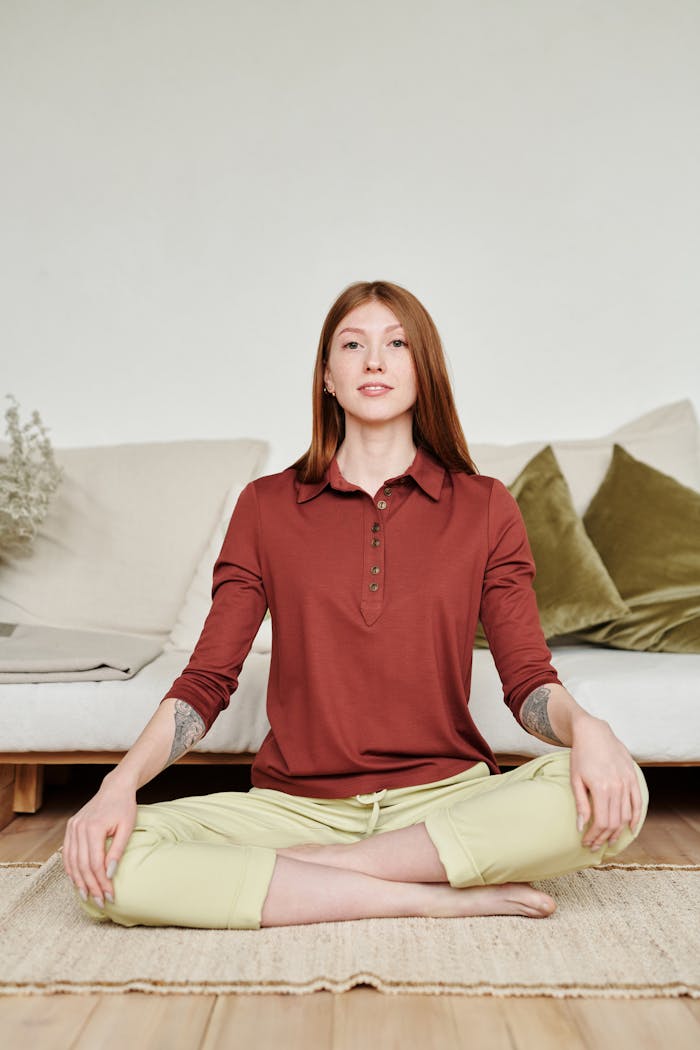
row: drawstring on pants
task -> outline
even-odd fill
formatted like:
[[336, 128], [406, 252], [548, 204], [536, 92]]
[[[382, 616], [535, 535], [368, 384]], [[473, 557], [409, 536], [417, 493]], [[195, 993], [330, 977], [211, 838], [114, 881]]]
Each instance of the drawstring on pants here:
[[358, 794], [354, 797], [361, 803], [372, 803], [373, 808], [371, 813], [366, 831], [367, 836], [373, 831], [377, 823], [379, 815], [379, 803], [386, 793], [387, 789], [385, 788], [377, 792], [365, 794]]

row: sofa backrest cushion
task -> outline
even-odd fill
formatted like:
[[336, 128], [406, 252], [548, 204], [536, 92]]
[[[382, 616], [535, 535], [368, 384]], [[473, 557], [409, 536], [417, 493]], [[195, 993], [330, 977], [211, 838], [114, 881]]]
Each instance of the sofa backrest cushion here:
[[695, 490], [700, 492], [700, 428], [692, 401], [685, 399], [655, 408], [601, 437], [578, 439], [554, 439], [547, 435], [544, 439], [507, 445], [469, 442], [469, 451], [480, 473], [498, 478], [508, 487], [538, 452], [550, 444], [568, 485], [576, 513], [582, 516], [600, 485], [612, 460], [613, 446], [617, 442], [636, 458]]
[[53, 626], [118, 631], [165, 639], [171, 631], [193, 575], [221, 513], [227, 493], [234, 482], [244, 485], [261, 473], [270, 450], [267, 441], [243, 438], [224, 440], [195, 440], [128, 444], [55, 450], [56, 461], [66, 472], [51, 499], [48, 513], [28, 552], [0, 551], [0, 621], [47, 624]]

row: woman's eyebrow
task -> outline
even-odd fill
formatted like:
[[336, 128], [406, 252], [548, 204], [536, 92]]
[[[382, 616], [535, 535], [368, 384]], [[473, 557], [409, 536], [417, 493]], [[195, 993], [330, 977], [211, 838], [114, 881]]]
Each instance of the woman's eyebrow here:
[[[338, 335], [341, 335], [346, 332], [351, 332], [361, 334], [366, 334], [364, 330], [360, 328], [346, 327], [339, 332]], [[386, 333], [395, 329], [402, 329], [403, 327], [400, 323], [395, 325], [387, 326], [384, 330]]]

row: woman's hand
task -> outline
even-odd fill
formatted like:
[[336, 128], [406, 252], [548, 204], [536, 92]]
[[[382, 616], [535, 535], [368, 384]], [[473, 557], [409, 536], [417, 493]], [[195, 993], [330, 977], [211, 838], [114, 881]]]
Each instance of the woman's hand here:
[[642, 814], [643, 803], [634, 761], [626, 747], [615, 735], [607, 722], [590, 715], [577, 721], [573, 733], [570, 777], [579, 816], [579, 832], [593, 815], [593, 819], [582, 840], [583, 844], [595, 850], [607, 841], [614, 843], [626, 824], [634, 831]]
[[[104, 896], [113, 903], [114, 899], [112, 880], [115, 867], [121, 856], [135, 824], [137, 804], [135, 791], [104, 781], [97, 793], [74, 815], [68, 820], [63, 847], [63, 859], [64, 869], [85, 901], [90, 894], [100, 907], [104, 906]], [[106, 839], [109, 835], [114, 838], [105, 855]]]

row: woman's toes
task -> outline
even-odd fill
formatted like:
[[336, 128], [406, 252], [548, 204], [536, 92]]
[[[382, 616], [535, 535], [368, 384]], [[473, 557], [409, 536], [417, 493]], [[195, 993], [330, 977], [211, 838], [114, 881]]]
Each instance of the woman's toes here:
[[556, 903], [552, 897], [540, 891], [534, 889], [528, 884], [512, 883], [507, 885], [507, 891], [508, 899], [527, 908], [530, 913], [538, 915], [550, 915], [556, 910]]

